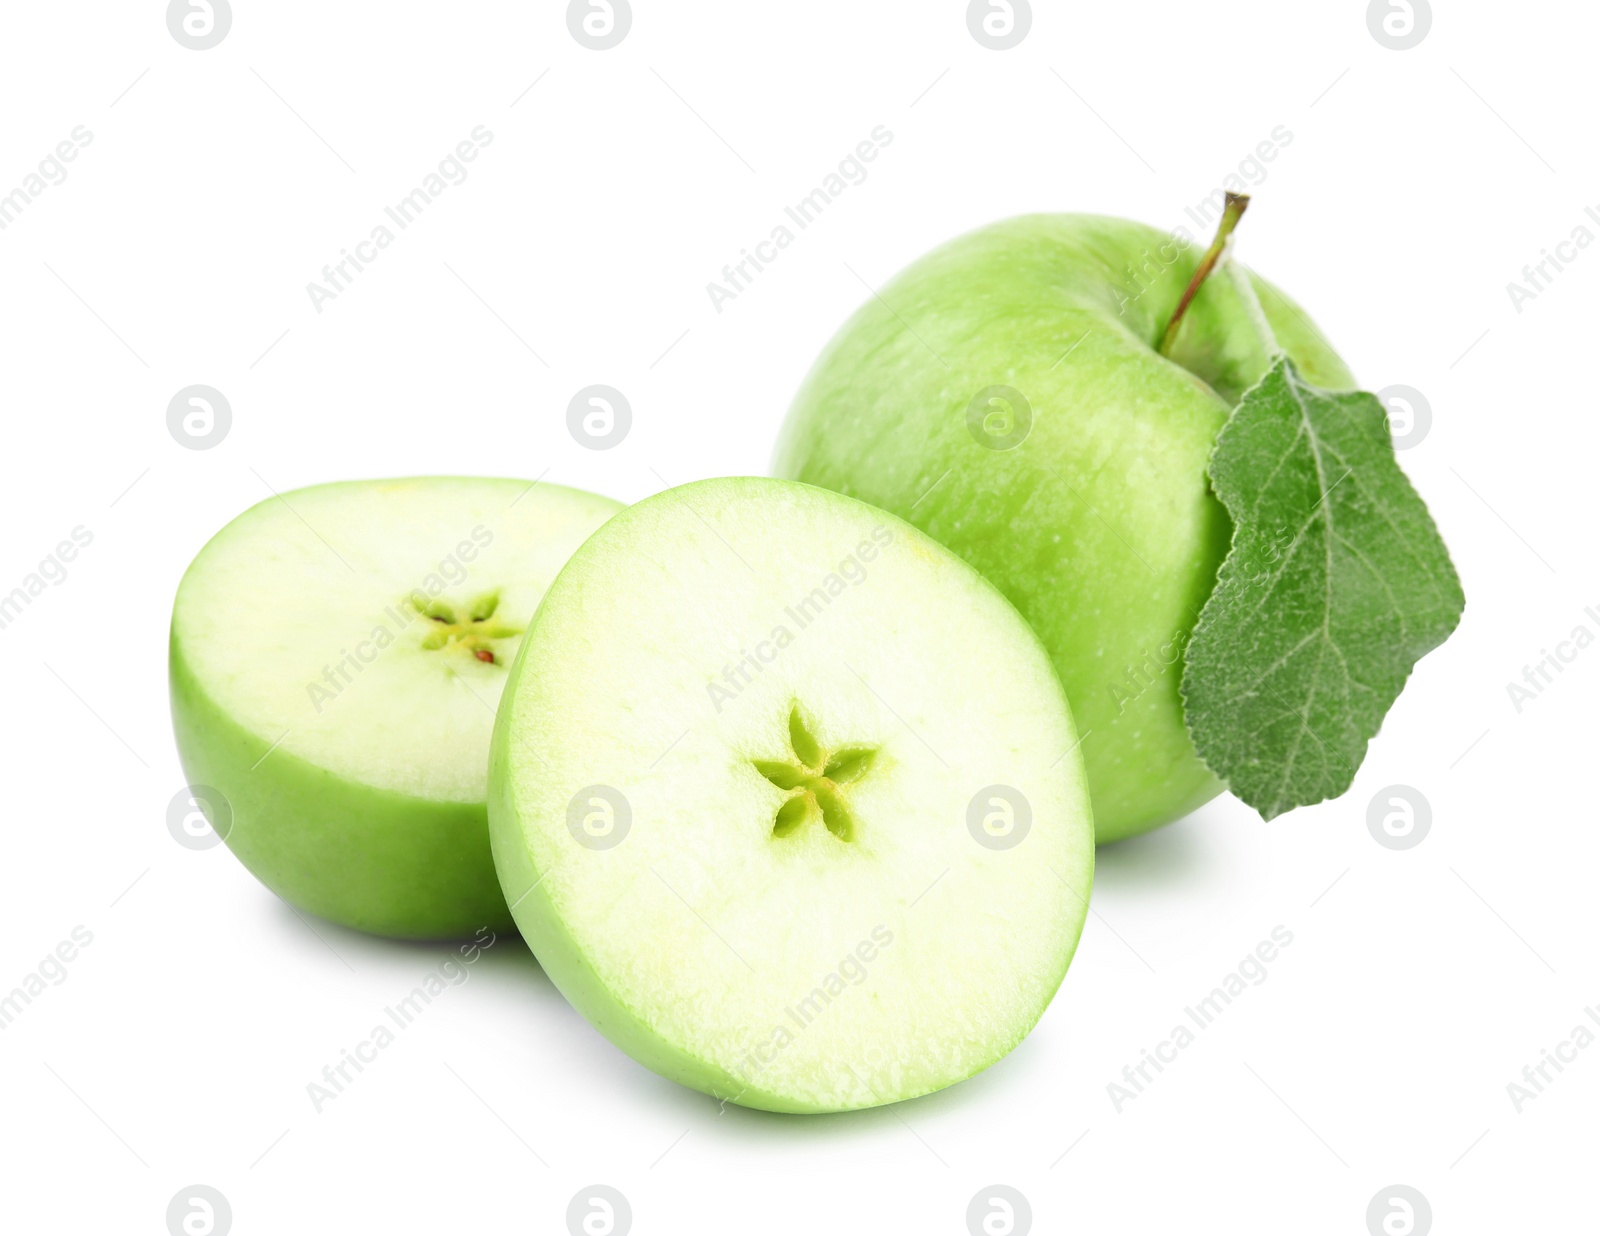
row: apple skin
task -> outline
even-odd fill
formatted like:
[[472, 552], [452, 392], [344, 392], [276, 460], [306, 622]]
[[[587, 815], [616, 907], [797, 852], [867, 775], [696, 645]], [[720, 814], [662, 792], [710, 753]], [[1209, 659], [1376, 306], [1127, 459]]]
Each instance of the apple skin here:
[[486, 804], [432, 800], [362, 784], [312, 764], [280, 748], [272, 752], [270, 775], [258, 768], [264, 741], [239, 725], [211, 700], [187, 664], [177, 638], [170, 642], [170, 690], [174, 730], [187, 783], [224, 788], [234, 817], [224, 841], [250, 872], [283, 900], [320, 917], [381, 936], [417, 939], [464, 939], [485, 926], [498, 933], [515, 932], [490, 853]]
[[[1226, 279], [1208, 278], [1190, 307], [1170, 360], [1156, 346], [1205, 248], [1138, 223], [1099, 216], [1054, 214], [1017, 217], [962, 236], [914, 262], [852, 316], [827, 344], [796, 395], [774, 453], [774, 474], [830, 488], [894, 512], [949, 547], [991, 580], [1033, 626], [1053, 658], [1081, 732], [1099, 843], [1135, 836], [1185, 815], [1224, 789], [1198, 756], [1186, 730], [1179, 691], [1183, 649], [1229, 545], [1231, 522], [1207, 485], [1206, 466], [1214, 441], [1239, 395], [1265, 371], [1269, 358]], [[1269, 284], [1251, 276], [1263, 310], [1282, 347], [1309, 381], [1330, 390], [1355, 386], [1349, 371], [1300, 309]], [[967, 423], [977, 394], [997, 385], [1020, 391], [1032, 411], [1031, 432], [1010, 450], [981, 445]]]

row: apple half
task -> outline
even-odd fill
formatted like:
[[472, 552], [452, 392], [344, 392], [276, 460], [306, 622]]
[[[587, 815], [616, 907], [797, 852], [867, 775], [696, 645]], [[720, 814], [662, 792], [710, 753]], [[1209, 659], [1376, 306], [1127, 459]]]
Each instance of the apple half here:
[[214, 820], [231, 850], [262, 883], [297, 908], [363, 931], [408, 938], [452, 938], [511, 923], [492, 864], [486, 821], [486, 763], [495, 710], [524, 631], [546, 587], [576, 548], [621, 507], [609, 499], [552, 485], [505, 479], [417, 478], [322, 485], [279, 495], [247, 510], [213, 537], [188, 568], [175, 598], [170, 641], [171, 704], [179, 753], [189, 785], [210, 787], [226, 800], [231, 823]]
[[788, 1112], [832, 1112], [903, 1100], [961, 1081], [1003, 1057], [1030, 1031], [1062, 981], [1084, 922], [1093, 869], [1093, 825], [1075, 728], [1047, 652], [1010, 604], [970, 567], [908, 524], [857, 501], [798, 483], [738, 477], [700, 482], [655, 495], [616, 516], [578, 551], [550, 587], [519, 655], [498, 718], [490, 762], [490, 825], [495, 861], [517, 924], [550, 978], [585, 1017], [625, 1052], [670, 1079], [745, 1106]]

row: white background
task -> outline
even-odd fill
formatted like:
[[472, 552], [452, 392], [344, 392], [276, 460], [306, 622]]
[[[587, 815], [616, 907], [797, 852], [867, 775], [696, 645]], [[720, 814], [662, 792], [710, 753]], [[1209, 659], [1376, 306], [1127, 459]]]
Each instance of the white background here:
[[[958, 1], [648, 4], [616, 49], [588, 51], [569, 36], [562, 3], [236, 3], [231, 33], [211, 51], [186, 50], [167, 33], [162, 2], [6, 5], [0, 39], [0, 193], [10, 192], [79, 124], [94, 140], [0, 235], [0, 353], [5, 381], [0, 592], [11, 590], [78, 524], [94, 542], [0, 637], [7, 808], [0, 880], [0, 991], [18, 983], [79, 924], [95, 941], [0, 1037], [0, 1226], [15, 1232], [160, 1233], [174, 1192], [204, 1182], [230, 1199], [236, 1233], [564, 1232], [568, 1198], [595, 1181], [625, 1192], [639, 1233], [964, 1232], [968, 1199], [997, 1181], [1027, 1194], [1038, 1231], [1364, 1233], [1372, 1195], [1399, 1182], [1423, 1191], [1439, 1233], [1582, 1231], [1593, 1190], [1600, 1050], [1586, 1050], [1518, 1115], [1505, 1088], [1600, 1003], [1596, 937], [1596, 649], [1518, 713], [1505, 686], [1580, 623], [1596, 632], [1594, 319], [1600, 251], [1589, 249], [1518, 313], [1505, 288], [1599, 205], [1591, 62], [1600, 20], [1589, 5], [1440, 4], [1419, 47], [1388, 51], [1369, 34], [1364, 3], [1036, 4], [1031, 33], [1010, 52], [980, 47]], [[167, 721], [165, 633], [177, 578], [209, 534], [274, 488], [426, 471], [541, 476], [631, 501], [696, 477], [765, 471], [775, 430], [809, 361], [867, 290], [951, 235], [1015, 212], [1087, 209], [1174, 227], [1280, 124], [1294, 135], [1255, 189], [1239, 252], [1303, 301], [1370, 390], [1405, 383], [1426, 394], [1434, 426], [1402, 460], [1447, 535], [1469, 599], [1460, 633], [1422, 663], [1345, 798], [1264, 825], [1232, 798], [1100, 856], [1093, 913], [1066, 984], [1031, 1038], [977, 1080], [893, 1109], [816, 1119], [725, 1110], [632, 1064], [567, 1007], [516, 939], [502, 942], [320, 1116], [304, 1087], [447, 954], [301, 921], [219, 848], [197, 853], [174, 844], [164, 814], [182, 779]], [[816, 225], [719, 315], [704, 288], [880, 124], [894, 141]], [[1120, 1114], [1106, 1088], [1279, 923], [1295, 940], [1249, 992]], [[425, 215], [319, 314], [305, 288], [479, 124], [494, 141]], [[564, 426], [567, 400], [591, 382], [619, 387], [635, 411], [631, 436], [605, 453], [580, 449]], [[166, 430], [167, 401], [192, 382], [225, 392], [234, 425], [213, 450], [185, 450]], [[1393, 783], [1416, 787], [1432, 805], [1432, 832], [1413, 850], [1383, 849], [1367, 830], [1368, 801]]]

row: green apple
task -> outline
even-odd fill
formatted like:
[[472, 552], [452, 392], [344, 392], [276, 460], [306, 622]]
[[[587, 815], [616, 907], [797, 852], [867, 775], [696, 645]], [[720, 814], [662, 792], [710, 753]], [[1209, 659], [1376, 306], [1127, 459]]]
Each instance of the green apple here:
[[231, 850], [260, 881], [294, 906], [350, 927], [400, 938], [447, 938], [511, 924], [490, 857], [486, 814], [486, 767], [495, 711], [522, 635], [543, 593], [572, 552], [621, 506], [609, 499], [552, 485], [500, 479], [420, 478], [323, 485], [286, 493], [248, 509], [210, 540], [184, 574], [174, 606], [170, 644], [171, 701], [178, 749], [190, 785], [217, 791], [228, 805], [211, 816]]
[[490, 827], [496, 864], [519, 927], [555, 985], [613, 1043], [663, 1076], [741, 1105], [790, 1112], [838, 1111], [906, 1099], [963, 1080], [1007, 1054], [1032, 1028], [1063, 978], [1083, 925], [1093, 873], [1093, 827], [1074, 726], [1047, 654], [1011, 604], [959, 559], [902, 521], [849, 498], [792, 482], [743, 477], [700, 482], [659, 494], [620, 513], [581, 548], [550, 587], [517, 661], [497, 722], [490, 762]]
[[[774, 472], [863, 499], [907, 519], [977, 567], [1020, 610], [1049, 649], [1081, 730], [1099, 841], [1117, 840], [1167, 823], [1207, 801], [1223, 787], [1197, 756], [1184, 722], [1179, 690], [1184, 647], [1229, 545], [1230, 520], [1208, 488], [1206, 466], [1215, 438], [1241, 393], [1267, 368], [1266, 347], [1241, 299], [1221, 280], [1202, 283], [1167, 356], [1157, 347], [1201, 256], [1200, 246], [1133, 222], [1085, 215], [1037, 215], [1000, 222], [948, 243], [903, 270], [842, 327], [822, 352], [795, 398], [775, 453]], [[1300, 308], [1266, 282], [1252, 280], [1276, 339], [1308, 380], [1327, 389], [1353, 386], [1351, 374]]]

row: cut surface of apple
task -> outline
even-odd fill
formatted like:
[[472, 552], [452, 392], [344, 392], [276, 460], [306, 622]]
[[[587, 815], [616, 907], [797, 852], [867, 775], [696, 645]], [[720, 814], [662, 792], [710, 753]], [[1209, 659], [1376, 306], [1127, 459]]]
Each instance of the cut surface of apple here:
[[549, 976], [581, 1013], [623, 1050], [666, 1077], [745, 1106], [796, 1112], [838, 1111], [907, 1099], [967, 1078], [1008, 1053], [1035, 1024], [1063, 979], [1084, 922], [1093, 870], [1093, 827], [1075, 730], [1048, 655], [1009, 603], [971, 568], [908, 524], [853, 499], [791, 482], [739, 477], [685, 485], [628, 508], [587, 542], [552, 584], [518, 660], [497, 722], [490, 767], [490, 819], [496, 866], [519, 926]]
[[506, 479], [415, 478], [315, 486], [268, 499], [233, 520], [203, 548], [183, 578], [174, 607], [170, 647], [171, 696], [178, 747], [189, 783], [218, 790], [228, 806], [224, 840], [248, 869], [292, 905], [343, 924], [382, 935], [449, 938], [511, 922], [492, 867], [486, 823], [486, 762], [496, 706], [524, 631], [545, 589], [573, 551], [621, 505], [577, 490]]

